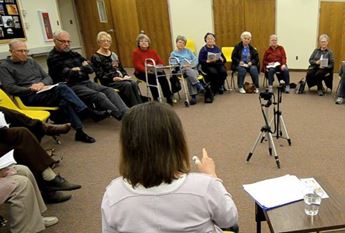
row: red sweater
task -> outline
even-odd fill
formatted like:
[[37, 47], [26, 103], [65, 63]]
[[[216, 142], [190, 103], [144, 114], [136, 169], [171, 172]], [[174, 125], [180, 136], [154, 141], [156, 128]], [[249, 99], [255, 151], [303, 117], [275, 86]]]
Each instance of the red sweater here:
[[136, 48], [132, 53], [132, 58], [133, 64], [135, 71], [140, 72], [145, 72], [145, 59], [150, 58], [154, 60], [157, 66], [158, 65], [163, 65], [163, 61], [162, 60], [159, 56], [155, 50], [150, 49], [146, 50], [142, 50], [138, 48]]
[[263, 59], [263, 64], [261, 68], [261, 71], [264, 72], [266, 71], [266, 66], [270, 63], [274, 62], [278, 62], [282, 65], [286, 65], [286, 54], [284, 49], [282, 46], [278, 45], [279, 46], [275, 49], [274, 49], [271, 47], [270, 47], [265, 51]]

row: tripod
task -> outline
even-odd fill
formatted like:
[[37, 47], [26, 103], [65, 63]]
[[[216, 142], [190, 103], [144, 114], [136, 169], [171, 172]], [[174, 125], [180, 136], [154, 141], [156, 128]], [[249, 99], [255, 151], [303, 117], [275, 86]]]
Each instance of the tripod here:
[[[290, 147], [291, 145], [291, 140], [288, 135], [287, 129], [281, 112], [279, 106], [282, 100], [282, 94], [284, 85], [279, 85], [278, 90], [278, 97], [276, 102], [273, 93], [266, 92], [264, 93], [260, 93], [259, 99], [263, 116], [265, 123], [260, 132], [250, 152], [247, 157], [246, 161], [249, 162], [259, 141], [262, 143], [265, 138], [268, 140], [269, 153], [272, 157], [272, 151], [276, 161], [277, 167], [280, 168], [280, 163], [279, 158], [277, 154], [273, 139], [273, 133], [271, 129], [272, 124], [274, 121], [276, 135], [275, 136], [277, 139], [282, 138], [286, 139]], [[268, 110], [272, 102], [272, 95], [274, 98], [274, 103], [273, 101], [274, 106], [277, 106], [277, 111], [274, 107], [274, 115], [269, 124], [268, 121]], [[266, 104], [262, 104], [261, 98], [263, 98], [267, 101]], [[287, 137], [283, 137], [283, 136], [282, 127], [283, 129], [286, 136]], [[265, 107], [265, 110], [262, 108]], [[260, 140], [261, 137], [261, 142]]]

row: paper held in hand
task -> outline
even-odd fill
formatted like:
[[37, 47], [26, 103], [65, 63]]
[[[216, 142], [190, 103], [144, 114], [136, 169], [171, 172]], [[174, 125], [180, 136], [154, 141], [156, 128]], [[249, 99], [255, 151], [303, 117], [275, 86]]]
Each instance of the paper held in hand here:
[[328, 67], [328, 58], [321, 58], [320, 61], [320, 67]]
[[208, 52], [207, 57], [208, 60], [219, 60], [221, 56], [221, 53], [216, 53]]
[[271, 62], [273, 63], [269, 63], [266, 67], [267, 68], [274, 68], [280, 65], [282, 65], [278, 62]]
[[36, 94], [50, 90], [59, 85], [59, 83], [57, 83], [53, 85], [48, 85], [41, 89], [41, 90], [36, 92]]
[[0, 158], [0, 169], [2, 169], [14, 164], [16, 164], [16, 160], [15, 162], [13, 155], [14, 150], [12, 150], [10, 151], [1, 157]]

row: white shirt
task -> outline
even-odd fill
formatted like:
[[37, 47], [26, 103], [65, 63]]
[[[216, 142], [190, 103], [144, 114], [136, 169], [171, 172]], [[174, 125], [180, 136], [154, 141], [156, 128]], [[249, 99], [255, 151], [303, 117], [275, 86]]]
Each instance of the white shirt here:
[[112, 181], [107, 188], [102, 201], [102, 233], [128, 233], [135, 232], [146, 233], [200, 232], [207, 233], [222, 232], [219, 227], [226, 228], [235, 225], [238, 220], [238, 216], [237, 209], [230, 195], [226, 190], [220, 180], [201, 173], [189, 173], [191, 174], [185, 175], [169, 184], [162, 184], [158, 186], [147, 189], [141, 186], [134, 188], [120, 177]]

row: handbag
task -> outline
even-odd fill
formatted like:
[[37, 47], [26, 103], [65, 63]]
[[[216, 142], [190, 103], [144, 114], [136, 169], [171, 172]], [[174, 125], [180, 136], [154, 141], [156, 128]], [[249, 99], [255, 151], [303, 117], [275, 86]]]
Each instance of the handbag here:
[[304, 92], [306, 83], [305, 78], [303, 78], [297, 83], [296, 90], [296, 94], [303, 94]]
[[181, 84], [177, 76], [178, 75], [173, 74], [170, 78], [169, 80], [170, 80], [171, 89], [173, 93], [177, 93], [178, 92], [182, 89]]

